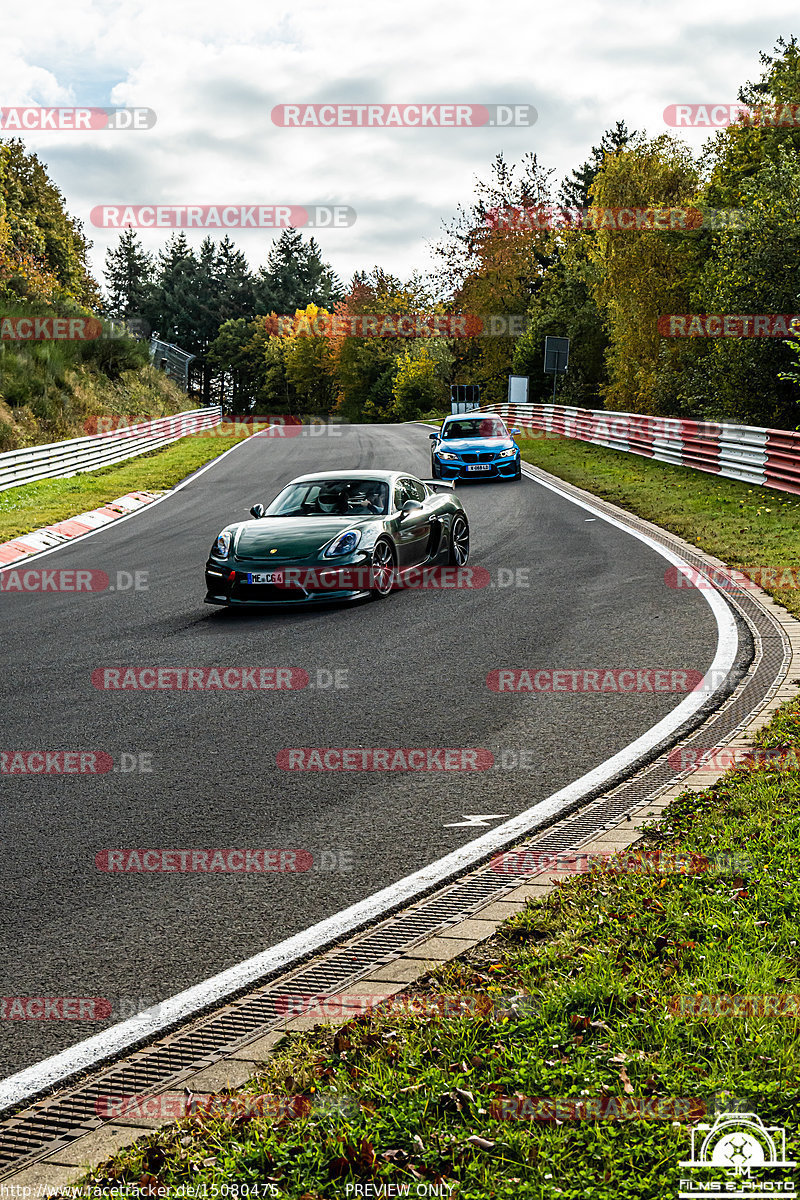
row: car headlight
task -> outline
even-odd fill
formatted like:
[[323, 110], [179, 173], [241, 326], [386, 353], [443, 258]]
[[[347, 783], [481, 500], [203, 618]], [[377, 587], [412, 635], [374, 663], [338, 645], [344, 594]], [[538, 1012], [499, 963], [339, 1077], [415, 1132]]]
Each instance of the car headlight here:
[[230, 548], [232, 536], [231, 532], [227, 531], [223, 531], [217, 538], [213, 548], [213, 553], [219, 557], [224, 558], [228, 556]]
[[458, 456], [452, 453], [441, 451], [436, 451], [437, 456], [442, 459], [452, 460], [456, 460]]
[[346, 555], [355, 550], [361, 539], [361, 530], [347, 530], [340, 534], [327, 548], [324, 552], [324, 557], [334, 557]]
[[514, 456], [517, 453], [516, 448], [511, 448], [502, 451], [498, 454], [500, 458], [505, 458]]

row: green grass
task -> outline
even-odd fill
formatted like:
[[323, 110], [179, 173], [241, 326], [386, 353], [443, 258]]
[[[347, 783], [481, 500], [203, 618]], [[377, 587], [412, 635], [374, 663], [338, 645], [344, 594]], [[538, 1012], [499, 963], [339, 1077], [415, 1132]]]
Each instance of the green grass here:
[[[409, 1184], [446, 1182], [460, 1199], [660, 1200], [678, 1195], [679, 1161], [689, 1153], [688, 1124], [734, 1098], [768, 1123], [787, 1126], [789, 1158], [800, 1152], [800, 1046], [797, 1016], [741, 1015], [711, 1018], [671, 1012], [676, 997], [715, 994], [800, 994], [800, 775], [771, 763], [732, 770], [704, 794], [685, 793], [670, 808], [662, 826], [647, 833], [648, 847], [668, 855], [694, 855], [690, 872], [625, 871], [611, 865], [570, 879], [503, 925], [495, 937], [422, 981], [417, 992], [491, 996], [497, 1010], [482, 1016], [420, 1016], [374, 1011], [343, 1026], [290, 1035], [256, 1080], [240, 1093], [306, 1098], [306, 1115], [280, 1119], [257, 1115], [191, 1117], [149, 1136], [85, 1178], [99, 1188], [135, 1183], [206, 1187], [259, 1182], [281, 1197], [345, 1197], [347, 1184]], [[691, 1118], [626, 1117], [548, 1122], [503, 1118], [500, 1101], [512, 1097], [684, 1101]], [[800, 743], [800, 701], [785, 706], [758, 738], [764, 747]], [[714, 860], [727, 853], [737, 858], [735, 875]]]
[[[686, 468], [657, 462], [635, 455], [573, 440], [545, 438], [519, 441], [524, 460], [637, 514], [677, 534], [734, 567], [795, 567], [800, 582], [800, 498], [763, 487], [753, 486]], [[790, 611], [800, 617], [800, 588], [769, 587], [765, 580], [765, 589]]]
[[45, 480], [0, 492], [0, 543], [40, 527], [45, 526], [95, 508], [131, 491], [159, 491], [169, 489], [196, 470], [248, 436], [245, 432], [235, 437], [188, 436], [169, 446], [115, 466], [65, 479]]

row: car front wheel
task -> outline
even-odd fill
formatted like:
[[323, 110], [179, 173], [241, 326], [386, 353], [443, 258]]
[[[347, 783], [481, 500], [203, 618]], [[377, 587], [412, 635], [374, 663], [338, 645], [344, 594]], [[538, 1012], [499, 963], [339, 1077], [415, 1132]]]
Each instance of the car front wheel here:
[[469, 557], [469, 529], [466, 519], [459, 514], [454, 517], [451, 528], [449, 554], [449, 566], [465, 566]]
[[371, 570], [371, 597], [377, 600], [389, 595], [393, 588], [396, 577], [397, 565], [394, 549], [388, 541], [381, 539], [376, 544], [373, 551]]

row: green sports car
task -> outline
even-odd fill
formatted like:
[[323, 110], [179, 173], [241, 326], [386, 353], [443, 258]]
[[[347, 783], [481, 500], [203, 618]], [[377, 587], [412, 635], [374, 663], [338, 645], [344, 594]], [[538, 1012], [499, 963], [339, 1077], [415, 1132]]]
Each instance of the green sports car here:
[[425, 566], [463, 567], [469, 558], [469, 527], [466, 513], [450, 482], [423, 480], [402, 472], [352, 470], [303, 475], [289, 483], [266, 509], [259, 503], [250, 509], [253, 519], [226, 526], [214, 541], [205, 569], [208, 603], [218, 605], [280, 605], [384, 596], [403, 584], [404, 575]]

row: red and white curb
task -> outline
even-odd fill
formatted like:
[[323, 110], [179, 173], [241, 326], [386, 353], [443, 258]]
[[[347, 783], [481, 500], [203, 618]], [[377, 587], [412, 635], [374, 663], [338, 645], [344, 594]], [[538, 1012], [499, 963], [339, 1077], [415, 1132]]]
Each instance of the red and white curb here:
[[139, 491], [129, 493], [96, 509], [36, 530], [4, 543], [0, 544], [0, 567], [12, 564], [30, 556], [55, 547], [128, 515], [160, 498], [164, 493]]

